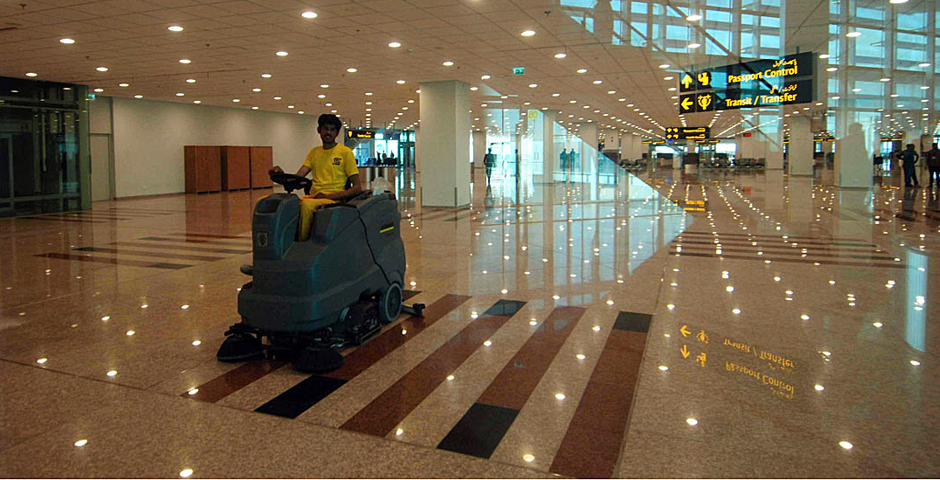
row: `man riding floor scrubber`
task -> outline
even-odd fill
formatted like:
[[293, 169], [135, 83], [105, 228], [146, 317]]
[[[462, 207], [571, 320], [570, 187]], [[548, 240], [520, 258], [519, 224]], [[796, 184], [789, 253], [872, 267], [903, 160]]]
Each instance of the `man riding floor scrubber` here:
[[[340, 193], [324, 193], [321, 189], [310, 196], [311, 189], [319, 186], [330, 168], [343, 169], [343, 158], [336, 157], [335, 137], [341, 124], [324, 126], [322, 116], [318, 130], [325, 145], [313, 150], [299, 173], [314, 172], [314, 180], [272, 169], [272, 181], [284, 186], [286, 194], [273, 194], [259, 201], [254, 210], [252, 226], [253, 265], [241, 267], [242, 272], [253, 277], [238, 293], [238, 311], [243, 320], [230, 328], [217, 354], [218, 360], [234, 362], [260, 358], [267, 352], [273, 357], [291, 359], [297, 370], [319, 372], [333, 370], [343, 364], [343, 356], [335, 349], [352, 344], [358, 345], [397, 318], [403, 309], [402, 297], [405, 268], [405, 250], [400, 234], [400, 217], [397, 200], [391, 192], [376, 194], [358, 192], [358, 178], [349, 178], [357, 185], [340, 184]], [[355, 196], [344, 203], [321, 202], [306, 224], [306, 233], [299, 226], [305, 222], [301, 204], [308, 199], [341, 199], [349, 191]], [[404, 308], [410, 314], [421, 316], [424, 305]], [[304, 188], [309, 195], [302, 200], [290, 192]], [[310, 160], [312, 155], [326, 158], [326, 166]]]

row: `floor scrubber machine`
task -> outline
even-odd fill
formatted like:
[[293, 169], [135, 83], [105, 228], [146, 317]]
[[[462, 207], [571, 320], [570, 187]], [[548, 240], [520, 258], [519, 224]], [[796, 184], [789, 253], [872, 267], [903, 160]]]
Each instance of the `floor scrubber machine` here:
[[284, 186], [286, 194], [273, 194], [259, 201], [255, 207], [252, 220], [253, 264], [241, 267], [241, 272], [253, 278], [241, 288], [238, 297], [238, 312], [243, 321], [230, 327], [216, 357], [221, 361], [237, 362], [267, 357], [291, 361], [296, 369], [306, 372], [326, 372], [342, 366], [343, 358], [337, 349], [360, 344], [380, 331], [383, 325], [395, 321], [402, 311], [421, 317], [424, 305], [403, 306], [403, 286], [405, 270], [405, 252], [400, 233], [400, 215], [396, 198], [391, 192], [374, 194], [370, 190], [348, 201], [324, 206], [315, 211], [309, 241], [295, 241], [300, 212], [299, 198], [290, 192], [302, 189], [309, 192], [311, 181], [305, 177], [283, 173], [271, 173], [272, 181]]

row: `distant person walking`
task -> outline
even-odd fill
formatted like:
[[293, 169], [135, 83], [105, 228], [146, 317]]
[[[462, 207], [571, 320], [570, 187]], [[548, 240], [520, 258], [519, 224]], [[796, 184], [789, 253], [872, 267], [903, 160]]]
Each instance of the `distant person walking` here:
[[910, 143], [906, 145], [906, 149], [901, 153], [902, 165], [903, 169], [905, 186], [910, 187], [913, 181], [913, 186], [920, 186], [916, 176], [915, 166], [919, 158], [918, 154], [915, 150], [914, 144]]
[[928, 168], [928, 173], [929, 187], [933, 188], [935, 179], [939, 188], [940, 186], [940, 150], [937, 143], [932, 143], [932, 149], [924, 153], [924, 157]]
[[492, 171], [495, 165], [496, 161], [496, 155], [492, 153], [492, 149], [490, 147], [487, 152], [484, 156], [483, 163], [484, 163], [487, 181], [487, 183], [490, 183]]

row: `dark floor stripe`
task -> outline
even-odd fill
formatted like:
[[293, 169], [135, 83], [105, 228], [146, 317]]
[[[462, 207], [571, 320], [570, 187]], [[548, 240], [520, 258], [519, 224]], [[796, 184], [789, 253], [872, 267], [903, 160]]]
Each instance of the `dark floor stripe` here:
[[707, 253], [720, 249], [724, 252], [752, 255], [756, 259], [762, 259], [767, 255], [757, 255], [762, 251], [766, 254], [793, 257], [811, 257], [838, 258], [861, 259], [876, 261], [893, 261], [895, 257], [891, 256], [870, 254], [860, 255], [854, 255], [849, 252], [844, 251], [826, 252], [817, 252], [809, 251], [805, 254], [795, 248], [784, 251], [771, 251], [763, 248], [750, 246], [746, 247], [731, 247], [723, 245], [721, 247], [715, 246], [711, 248], [699, 245], [688, 245], [683, 241], [681, 244], [671, 245], [671, 249], [681, 245], [683, 252], [688, 251]]
[[[749, 242], [735, 240], [729, 241], [718, 241], [722, 246], [737, 247], [746, 247], [765, 250], [799, 251], [805, 248], [808, 250], [841, 251], [855, 252], [870, 251], [878, 249], [878, 246], [860, 246], [856, 247], [834, 246], [830, 244], [824, 245], [809, 245], [804, 242], [795, 242], [798, 244], [775, 243], [771, 244], [766, 242], [756, 241], [759, 245], [753, 245]], [[695, 240], [681, 239], [677, 238], [671, 243], [677, 243], [695, 245], [708, 245], [717, 246], [714, 241]], [[849, 249], [860, 249], [858, 250], [847, 250]]]
[[446, 377], [460, 366], [473, 352], [482, 347], [482, 343], [486, 340], [508, 321], [510, 317], [500, 316], [481, 316], [468, 325], [427, 358], [351, 418], [341, 428], [367, 434], [384, 437], [430, 394]]
[[42, 257], [87, 262], [106, 263], [119, 265], [166, 269], [172, 269], [176, 270], [190, 267], [194, 265], [169, 263], [163, 262], [157, 263], [141, 261], [117, 259], [113, 258], [78, 255], [58, 253], [52, 252], [53, 253], [38, 254], [37, 257]]
[[242, 239], [251, 240], [251, 236], [239, 235], [240, 236], [233, 235], [213, 234], [191, 233], [168, 233], [164, 235], [173, 236], [198, 237], [212, 238], [225, 239]]
[[633, 312], [623, 312], [623, 311], [618, 314], [613, 328], [618, 330], [642, 333], [648, 333], [653, 315]]
[[128, 250], [117, 248], [93, 247], [81, 247], [73, 249], [75, 251], [82, 251], [106, 253], [140, 256], [146, 256], [158, 258], [168, 258], [189, 260], [210, 262], [223, 260], [227, 257], [217, 257], [196, 255], [178, 254], [172, 254], [164, 252], [133, 250]]
[[64, 218], [83, 219], [92, 220], [96, 219], [109, 220], [134, 220], [134, 218], [108, 214], [99, 214], [87, 213], [81, 212], [83, 213], [68, 213], [44, 214], [41, 218]]
[[483, 314], [485, 316], [503, 316], [510, 317], [516, 314], [527, 302], [502, 299], [495, 304], [487, 309]]
[[839, 265], [865, 267], [884, 268], [906, 268], [902, 263], [896, 262], [889, 264], [882, 264], [855, 262], [848, 262], [832, 261], [820, 259], [804, 259], [770, 258], [762, 256], [759, 257], [755, 256], [731, 255], [722, 254], [722, 255], [691, 252], [680, 252], [670, 251], [669, 254], [675, 256], [693, 256], [697, 257], [760, 261], [769, 260], [773, 262], [814, 264], [817, 263], [821, 265]]
[[612, 330], [580, 401], [564, 438], [554, 458], [549, 471], [556, 474], [582, 478], [610, 478], [613, 474], [620, 452], [635, 389], [647, 334], [616, 328]]
[[150, 237], [143, 237], [137, 240], [158, 241], [192, 243], [203, 244], [214, 244], [228, 246], [233, 246], [238, 245], [249, 246], [251, 238], [246, 238], [247, 242], [228, 242], [220, 240], [199, 239], [183, 238]]
[[173, 245], [157, 244], [141, 242], [111, 242], [114, 245], [150, 248], [154, 248], [162, 250], [179, 250], [205, 252], [228, 254], [247, 254], [252, 253], [252, 250], [226, 249], [216, 248], [197, 247], [186, 245]]
[[574, 307], [558, 307], [552, 312], [506, 365], [476, 401], [480, 403], [518, 410], [522, 409], [583, 314], [585, 309]]
[[324, 375], [334, 378], [350, 380], [376, 363], [392, 351], [407, 342], [464, 303], [469, 300], [469, 296], [447, 294], [426, 308], [423, 318], [411, 316], [367, 342], [344, 357], [344, 364], [338, 369]]
[[292, 419], [297, 417], [311, 406], [326, 397], [345, 384], [348, 381], [318, 375], [314, 375], [307, 378], [270, 401], [257, 408], [255, 412], [269, 414]]
[[253, 360], [245, 363], [216, 378], [198, 386], [198, 392], [192, 395], [187, 392], [182, 394], [182, 396], [202, 401], [214, 403], [239, 390], [270, 373], [284, 366], [287, 362], [264, 360]]
[[[785, 235], [767, 235], [717, 232], [718, 236], [766, 239], [793, 241], [801, 242], [802, 241], [818, 241], [831, 243], [838, 242], [864, 242], [864, 239], [855, 238], [833, 237], [812, 237], [787, 235], [786, 239], [781, 238]], [[715, 236], [711, 232], [699, 231], [685, 231], [681, 234], [702, 235], [711, 237]]]
[[437, 448], [482, 458], [487, 459], [491, 456], [510, 427], [518, 414], [520, 410], [479, 403], [474, 403], [461, 419], [437, 446]]
[[55, 222], [80, 223], [96, 223], [100, 224], [109, 223], [115, 222], [111, 220], [92, 220], [76, 219], [56, 218], [34, 217], [20, 216], [22, 217], [15, 217], [16, 220], [35, 220]]

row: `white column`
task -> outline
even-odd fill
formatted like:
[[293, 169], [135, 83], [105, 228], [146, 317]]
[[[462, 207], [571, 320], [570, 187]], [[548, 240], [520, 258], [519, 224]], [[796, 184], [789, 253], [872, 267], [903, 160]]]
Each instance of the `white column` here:
[[838, 137], [836, 141], [834, 161], [834, 180], [835, 186], [851, 188], [870, 188], [872, 184], [873, 169], [871, 157], [861, 123], [853, 122], [847, 126], [846, 134]]
[[473, 144], [473, 152], [474, 158], [472, 159], [474, 168], [483, 168], [483, 156], [487, 153], [486, 134], [484, 130], [472, 132]]
[[596, 149], [598, 145], [598, 137], [597, 124], [593, 123], [580, 123], [579, 128], [578, 137], [582, 139], [587, 145], [594, 149]]
[[543, 178], [549, 181], [553, 178], [553, 172], [560, 169], [560, 151], [555, 151], [554, 130], [558, 114], [554, 111], [542, 111], [543, 118], [542, 127], [543, 153]]
[[812, 175], [814, 162], [813, 155], [813, 133], [811, 129], [811, 121], [810, 117], [792, 116], [789, 121], [790, 131], [788, 150], [788, 171], [790, 175]]
[[466, 83], [454, 81], [420, 83], [420, 107], [421, 133], [417, 140], [417, 147], [420, 152], [422, 180], [422, 205], [454, 207], [468, 205], [470, 201], [470, 170], [468, 145], [470, 140], [469, 89]]

